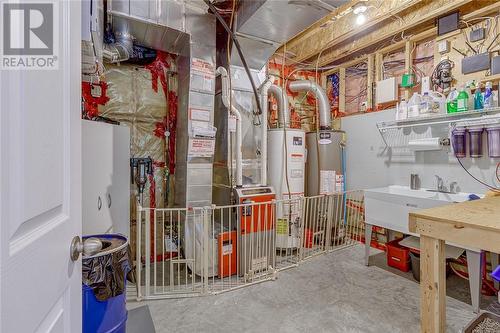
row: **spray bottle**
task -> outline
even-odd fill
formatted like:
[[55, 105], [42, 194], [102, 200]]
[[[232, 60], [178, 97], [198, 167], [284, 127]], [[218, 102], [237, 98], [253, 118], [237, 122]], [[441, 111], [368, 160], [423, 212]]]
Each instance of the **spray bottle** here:
[[469, 101], [468, 103], [469, 97], [469, 96], [466, 91], [466, 87], [462, 86], [456, 100], [457, 100], [457, 112], [461, 112], [468, 111], [468, 107]]
[[483, 109], [483, 97], [481, 92], [480, 85], [478, 84], [475, 91], [474, 96], [474, 110], [479, 110]]
[[491, 108], [495, 105], [493, 105], [493, 99], [492, 84], [489, 80], [486, 84], [485, 89], [485, 91], [483, 103], [484, 108]]

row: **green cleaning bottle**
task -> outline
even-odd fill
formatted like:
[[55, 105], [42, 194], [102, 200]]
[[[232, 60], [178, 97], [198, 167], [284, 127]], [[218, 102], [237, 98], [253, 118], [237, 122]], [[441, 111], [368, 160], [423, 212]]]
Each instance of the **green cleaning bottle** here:
[[460, 92], [457, 97], [457, 112], [463, 112], [468, 111], [468, 104], [469, 96], [466, 91], [466, 89], [463, 85], [460, 90]]

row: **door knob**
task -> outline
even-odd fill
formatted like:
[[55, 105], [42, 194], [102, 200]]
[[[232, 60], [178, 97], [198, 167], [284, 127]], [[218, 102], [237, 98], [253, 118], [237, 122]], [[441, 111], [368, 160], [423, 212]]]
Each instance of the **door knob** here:
[[87, 238], [82, 244], [82, 242], [79, 236], [75, 236], [72, 240], [70, 248], [70, 257], [72, 261], [77, 261], [81, 253], [84, 253], [84, 255], [89, 256], [93, 255], [97, 253], [102, 249], [103, 245], [100, 239], [93, 237]]

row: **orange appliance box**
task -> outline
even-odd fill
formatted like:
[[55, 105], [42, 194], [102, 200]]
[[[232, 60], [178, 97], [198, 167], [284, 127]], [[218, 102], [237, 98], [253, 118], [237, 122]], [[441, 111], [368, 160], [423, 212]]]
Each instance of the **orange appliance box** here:
[[[244, 198], [240, 200], [240, 204], [252, 204], [250, 205], [241, 207], [240, 215], [241, 217], [241, 233], [244, 234], [254, 232], [269, 230], [274, 228], [273, 218], [274, 216], [274, 207], [271, 201], [276, 198], [274, 194], [257, 196], [250, 198]], [[258, 204], [260, 203], [268, 203], [266, 204]]]
[[237, 274], [237, 235], [236, 231], [229, 231], [218, 234], [218, 251], [219, 255], [218, 262], [218, 278], [226, 277]]

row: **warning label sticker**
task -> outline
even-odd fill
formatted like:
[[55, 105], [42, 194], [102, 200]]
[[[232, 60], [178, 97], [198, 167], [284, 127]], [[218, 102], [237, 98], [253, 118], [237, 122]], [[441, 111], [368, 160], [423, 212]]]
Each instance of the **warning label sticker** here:
[[209, 62], [202, 59], [197, 58], [193, 58], [192, 60], [191, 67], [192, 71], [196, 71], [210, 76], [215, 77], [214, 66], [213, 64]]
[[215, 140], [209, 139], [202, 139], [190, 138], [189, 140], [188, 155], [191, 157], [212, 157], [214, 153], [215, 147]]
[[227, 255], [232, 254], [233, 250], [233, 246], [231, 242], [230, 244], [226, 244], [222, 246], [222, 255]]
[[336, 172], [333, 170], [320, 170], [320, 194], [332, 194], [335, 192]]
[[281, 234], [284, 235], [289, 233], [288, 229], [288, 220], [286, 219], [277, 219], [276, 228], [276, 230], [277, 234]]

